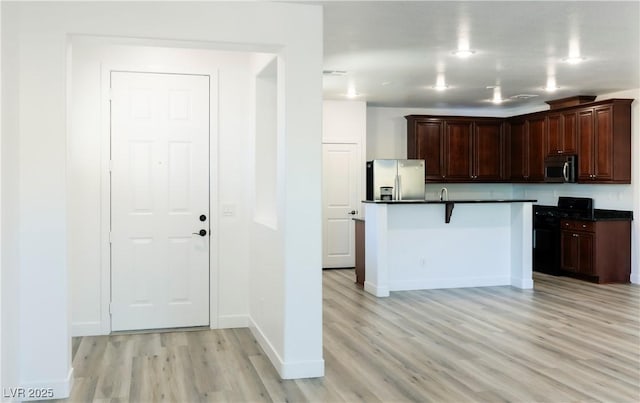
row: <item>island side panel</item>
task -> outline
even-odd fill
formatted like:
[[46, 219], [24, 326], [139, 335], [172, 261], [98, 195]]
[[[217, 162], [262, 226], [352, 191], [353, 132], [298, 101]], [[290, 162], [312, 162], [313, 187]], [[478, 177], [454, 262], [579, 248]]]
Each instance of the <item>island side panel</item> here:
[[532, 266], [532, 203], [515, 203], [511, 205], [511, 228], [512, 226], [511, 247], [512, 258], [511, 265], [511, 285], [518, 288], [525, 289], [533, 289]]
[[365, 203], [365, 262], [366, 272], [364, 286], [364, 290], [378, 297], [389, 297], [388, 274], [388, 204], [379, 204]]
[[455, 206], [455, 211], [449, 224], [444, 223], [444, 204], [389, 204], [387, 233], [388, 281], [390, 291], [465, 287], [511, 285], [511, 249], [512, 243], [511, 224], [511, 203], [464, 204], [460, 203]]

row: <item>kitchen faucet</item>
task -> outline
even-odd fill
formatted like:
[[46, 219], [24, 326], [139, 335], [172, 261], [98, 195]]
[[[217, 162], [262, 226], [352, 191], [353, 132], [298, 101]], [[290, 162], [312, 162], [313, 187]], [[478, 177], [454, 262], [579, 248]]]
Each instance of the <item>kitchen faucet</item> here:
[[448, 191], [446, 187], [443, 187], [440, 192], [440, 201], [448, 201]]

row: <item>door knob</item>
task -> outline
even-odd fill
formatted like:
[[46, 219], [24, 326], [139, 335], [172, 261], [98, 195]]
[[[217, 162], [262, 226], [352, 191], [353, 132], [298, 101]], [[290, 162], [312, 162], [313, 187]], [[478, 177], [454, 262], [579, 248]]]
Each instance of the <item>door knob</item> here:
[[199, 235], [203, 237], [206, 236], [207, 232], [206, 230], [202, 229], [198, 232], [196, 233], [192, 233], [195, 235]]
[[207, 218], [206, 215], [202, 214], [204, 215], [200, 215], [199, 220], [202, 222], [206, 221]]
[[354, 215], [358, 214], [358, 211], [357, 210], [353, 210], [351, 211], [347, 214]]

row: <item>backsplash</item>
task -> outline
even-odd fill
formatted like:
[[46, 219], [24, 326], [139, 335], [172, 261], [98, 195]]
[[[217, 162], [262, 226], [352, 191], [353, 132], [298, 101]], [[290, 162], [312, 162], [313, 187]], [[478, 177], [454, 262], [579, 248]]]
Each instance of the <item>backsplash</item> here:
[[513, 197], [513, 185], [509, 184], [467, 184], [445, 183], [427, 183], [425, 186], [425, 198], [428, 200], [435, 200], [439, 199], [440, 191], [443, 187], [447, 187], [448, 197], [450, 200], [461, 199], [500, 199]]
[[633, 190], [631, 185], [606, 185], [600, 184], [596, 185], [582, 184], [466, 184], [447, 183], [426, 183], [425, 188], [425, 198], [430, 201], [439, 199], [441, 189], [446, 186], [449, 199], [487, 199], [520, 198], [538, 200], [535, 204], [550, 205], [556, 205], [559, 196], [583, 197], [590, 197], [594, 199], [594, 207], [600, 209], [633, 210]]
[[551, 205], [556, 205], [559, 196], [583, 197], [589, 197], [594, 199], [594, 208], [602, 209], [633, 210], [633, 192], [632, 185], [605, 185], [601, 184], [597, 185], [581, 184], [531, 184], [523, 185], [517, 184], [513, 186], [513, 196], [520, 198], [529, 198], [539, 200], [536, 204]]

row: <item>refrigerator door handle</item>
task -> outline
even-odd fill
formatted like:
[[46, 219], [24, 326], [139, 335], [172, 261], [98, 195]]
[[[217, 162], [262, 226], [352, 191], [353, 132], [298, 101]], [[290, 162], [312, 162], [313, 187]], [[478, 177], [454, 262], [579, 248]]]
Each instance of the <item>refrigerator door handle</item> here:
[[402, 192], [402, 179], [401, 175], [398, 175], [396, 176], [397, 180], [397, 200], [402, 200], [403, 195]]

